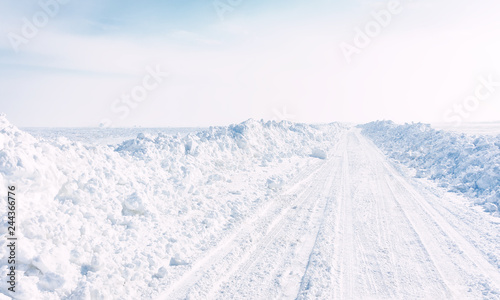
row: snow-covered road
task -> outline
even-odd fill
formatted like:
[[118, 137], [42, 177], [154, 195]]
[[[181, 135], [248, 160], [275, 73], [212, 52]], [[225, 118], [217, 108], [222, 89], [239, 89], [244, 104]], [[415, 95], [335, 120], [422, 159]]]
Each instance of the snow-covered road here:
[[326, 159], [311, 165], [287, 184], [281, 193], [238, 227], [233, 229], [231, 234], [197, 261], [159, 295], [159, 299], [405, 299], [500, 299], [500, 274], [495, 254], [499, 252], [499, 224], [477, 207], [471, 206], [467, 200], [456, 194], [445, 192], [426, 180], [413, 178], [400, 166], [396, 166], [386, 158], [375, 145], [355, 128], [347, 132]]

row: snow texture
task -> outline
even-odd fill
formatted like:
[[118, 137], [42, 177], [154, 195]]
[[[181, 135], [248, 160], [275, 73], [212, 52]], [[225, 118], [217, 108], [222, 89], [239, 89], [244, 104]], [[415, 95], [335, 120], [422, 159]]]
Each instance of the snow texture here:
[[483, 206], [486, 211], [499, 215], [498, 210], [500, 202], [500, 136], [472, 135], [436, 130], [429, 125], [420, 123], [412, 124], [398, 125], [390, 121], [378, 121], [363, 125], [362, 133], [371, 138], [378, 147], [384, 151], [387, 156], [403, 164], [416, 170], [416, 176], [422, 178], [428, 178], [436, 181], [443, 187], [447, 188], [451, 191], [464, 194], [475, 199], [475, 203]]
[[[4, 115], [0, 115], [0, 182], [2, 186], [15, 185], [19, 195], [17, 213], [19, 246], [17, 262], [18, 299], [149, 299], [158, 291], [160, 284], [166, 285], [208, 249], [220, 241], [229, 231], [263, 204], [289, 179], [306, 166], [318, 160], [309, 156], [316, 148], [333, 146], [345, 127], [336, 123], [319, 126], [249, 120], [240, 124], [223, 127], [212, 127], [206, 130], [185, 135], [141, 134], [116, 146], [77, 142], [63, 137], [52, 139], [36, 138], [12, 125]], [[0, 240], [1, 273], [7, 274], [7, 255], [6, 238]], [[7, 286], [3, 281], [0, 285], [0, 294], [8, 295]], [[7, 227], [5, 223], [0, 228], [0, 233], [4, 236]], [[7, 220], [3, 209], [2, 220]]]

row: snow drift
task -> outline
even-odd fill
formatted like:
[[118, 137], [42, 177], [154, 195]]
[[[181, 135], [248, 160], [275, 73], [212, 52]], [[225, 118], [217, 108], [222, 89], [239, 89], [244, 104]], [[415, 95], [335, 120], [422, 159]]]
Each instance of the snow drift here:
[[476, 203], [484, 206], [485, 210], [497, 214], [500, 201], [500, 136], [479, 136], [462, 134], [436, 130], [425, 124], [413, 124], [397, 125], [390, 121], [378, 121], [363, 125], [362, 133], [371, 138], [377, 146], [381, 149], [390, 157], [416, 170], [416, 176], [427, 178], [437, 181], [442, 186], [452, 191], [462, 193], [475, 198]]
[[[17, 253], [18, 285], [16, 296], [20, 299], [52, 299], [56, 298], [77, 299], [142, 299], [152, 297], [193, 261], [225, 236], [234, 227], [276, 193], [284, 183], [305, 166], [319, 160], [310, 156], [317, 149], [324, 149], [325, 153], [332, 148], [345, 128], [338, 124], [315, 126], [282, 122], [267, 122], [250, 120], [237, 125], [213, 128], [184, 136], [158, 134], [154, 136], [143, 134], [115, 146], [106, 146], [85, 144], [62, 138], [52, 141], [35, 138], [11, 125], [4, 115], [0, 115], [0, 182], [2, 186], [15, 185], [18, 192], [17, 213], [19, 248]], [[1, 271], [6, 274], [7, 240], [3, 237], [0, 241]], [[0, 294], [9, 294], [3, 281], [0, 285]], [[5, 235], [7, 226], [2, 224], [0, 232]], [[4, 211], [1, 216], [5, 223], [6, 215]]]

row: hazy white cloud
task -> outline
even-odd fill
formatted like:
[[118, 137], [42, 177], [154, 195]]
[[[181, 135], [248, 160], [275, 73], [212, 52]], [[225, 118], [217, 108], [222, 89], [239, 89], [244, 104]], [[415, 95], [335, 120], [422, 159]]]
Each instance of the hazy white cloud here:
[[[273, 110], [286, 107], [297, 121], [311, 122], [346, 121], [361, 122], [384, 118], [399, 121], [442, 121], [444, 111], [476, 85], [478, 75], [493, 73], [500, 75], [499, 44], [496, 38], [500, 31], [494, 9], [500, 7], [496, 2], [488, 1], [480, 5], [467, 1], [414, 2], [402, 0], [403, 9], [379, 35], [347, 65], [339, 46], [342, 41], [352, 42], [356, 27], [363, 28], [372, 18], [371, 12], [384, 8], [385, 1], [367, 1], [367, 5], [343, 7], [318, 2], [316, 6], [312, 2], [307, 10], [293, 9], [290, 3], [281, 15], [275, 8], [267, 10], [264, 3], [260, 8], [240, 6], [235, 14], [222, 23], [212, 10], [203, 10], [208, 21], [202, 26], [190, 26], [166, 20], [154, 32], [144, 29], [144, 35], [137, 34], [141, 29], [129, 30], [133, 22], [119, 15], [113, 17], [122, 21], [103, 22], [91, 17], [99, 3], [87, 4], [85, 14], [78, 17], [102, 28], [100, 33], [69, 30], [63, 27], [72, 24], [65, 14], [48, 25], [18, 53], [11, 51], [8, 39], [1, 39], [0, 77], [3, 96], [0, 103], [11, 119], [19, 125], [96, 126], [101, 118], [112, 117], [116, 126], [179, 126], [221, 124], [241, 121], [248, 118], [273, 118]], [[146, 67], [158, 65], [170, 74], [168, 81], [155, 91], [123, 120], [116, 118], [110, 108], [114, 100], [128, 91], [144, 77]], [[498, 119], [500, 93], [482, 109], [478, 110], [471, 119], [476, 121]], [[30, 113], [23, 109], [33, 102], [46, 114]], [[21, 23], [10, 20], [9, 30]], [[64, 117], [47, 117], [55, 113]], [[6, 104], [15, 100], [20, 105]]]

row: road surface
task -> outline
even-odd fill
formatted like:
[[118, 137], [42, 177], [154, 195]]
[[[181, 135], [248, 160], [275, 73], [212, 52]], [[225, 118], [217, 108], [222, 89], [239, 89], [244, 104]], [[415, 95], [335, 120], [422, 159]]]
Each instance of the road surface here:
[[500, 261], [496, 260], [500, 252], [500, 225], [491, 217], [459, 196], [442, 190], [423, 179], [415, 179], [388, 160], [371, 141], [361, 135], [355, 127], [346, 133], [326, 160], [320, 160], [303, 171], [272, 201], [251, 218], [246, 220], [224, 240], [191, 265], [182, 276], [164, 290], [158, 299], [500, 299]]

